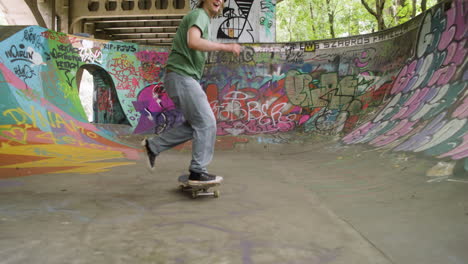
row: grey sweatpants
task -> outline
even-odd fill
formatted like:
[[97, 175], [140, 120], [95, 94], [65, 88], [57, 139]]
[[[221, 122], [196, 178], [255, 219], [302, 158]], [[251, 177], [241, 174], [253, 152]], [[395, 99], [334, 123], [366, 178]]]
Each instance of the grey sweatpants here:
[[200, 85], [195, 79], [174, 72], [170, 72], [165, 74], [164, 83], [166, 91], [175, 104], [178, 109], [181, 110], [186, 121], [181, 125], [164, 132], [161, 135], [147, 139], [151, 150], [157, 154], [176, 146], [180, 144], [193, 139], [192, 146], [192, 158], [189, 170], [196, 172], [207, 172], [207, 166], [211, 161], [213, 157], [215, 140], [216, 140], [216, 120], [213, 112], [209, 104], [206, 94]]

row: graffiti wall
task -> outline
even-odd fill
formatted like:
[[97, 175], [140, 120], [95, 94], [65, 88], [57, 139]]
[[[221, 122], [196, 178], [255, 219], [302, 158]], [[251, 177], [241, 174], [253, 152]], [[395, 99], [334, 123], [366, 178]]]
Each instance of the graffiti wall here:
[[[138, 160], [138, 150], [119, 142], [107, 131], [101, 130], [88, 123], [79, 98], [76, 78], [77, 72], [83, 65], [92, 64], [101, 66], [105, 59], [102, 44], [51, 31], [38, 27], [28, 27], [0, 43], [1, 47], [0, 58], [0, 87], [2, 96], [0, 100], [0, 178], [15, 177], [43, 173], [92, 173], [104, 171], [111, 167], [132, 164], [129, 160]], [[120, 105], [116, 95], [110, 95], [116, 91], [104, 85], [97, 85], [98, 93], [109, 94], [100, 97], [116, 100], [116, 106]], [[127, 89], [120, 92], [125, 97]], [[97, 101], [95, 105], [102, 106], [102, 102]], [[116, 57], [123, 53], [113, 53]], [[119, 108], [111, 107], [107, 111]]]
[[467, 42], [466, 15], [468, 8], [466, 1], [456, 1], [448, 8], [436, 8], [424, 14], [413, 50], [413, 54], [396, 75], [391, 85], [388, 101], [372, 120], [365, 122], [342, 139], [347, 144], [365, 143], [377, 147], [387, 146], [392, 148], [396, 151], [407, 151], [423, 153], [432, 156], [457, 160], [464, 160], [466, 170], [468, 170], [468, 100], [467, 81], [468, 77], [467, 64]]
[[[206, 89], [210, 103], [218, 121], [218, 135], [252, 135], [300, 130], [310, 133], [341, 135], [344, 144], [366, 144], [376, 147], [387, 147], [397, 151], [417, 152], [441, 159], [461, 160], [468, 169], [468, 116], [466, 18], [467, 4], [461, 0], [444, 2], [402, 26], [377, 33], [347, 38], [299, 43], [275, 44], [245, 44], [239, 58], [225, 53], [210, 53], [201, 86]], [[128, 43], [100, 41], [54, 32], [38, 27], [28, 27], [0, 42], [0, 87], [3, 96], [0, 100], [0, 156], [0, 175], [18, 176], [46, 172], [92, 172], [127, 163], [95, 162], [118, 157], [137, 158], [136, 150], [116, 141], [111, 133], [97, 128], [88, 122], [78, 95], [79, 84], [77, 74], [84, 68], [94, 68], [99, 74], [110, 76], [95, 83], [97, 118], [98, 122], [130, 124], [134, 133], [159, 133], [183, 122], [183, 118], [165, 92], [162, 81], [164, 65], [170, 52], [167, 48], [142, 46]]]
[[[276, 0], [226, 0], [224, 3], [224, 8], [221, 16], [212, 20], [211, 32], [212, 36], [216, 41], [228, 43], [228, 42], [247, 43], [272, 43], [276, 41]], [[199, 0], [191, 0], [191, 9], [196, 8]]]

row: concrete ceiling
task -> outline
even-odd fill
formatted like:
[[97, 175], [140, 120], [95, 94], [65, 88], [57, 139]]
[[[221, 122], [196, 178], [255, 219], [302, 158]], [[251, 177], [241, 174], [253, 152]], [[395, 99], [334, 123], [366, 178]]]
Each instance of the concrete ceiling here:
[[110, 18], [85, 18], [83, 22], [85, 25], [93, 25], [95, 33], [94, 38], [138, 43], [152, 45], [150, 44], [170, 45], [182, 18], [182, 16], [150, 16], [138, 17], [128, 16], [130, 17]]
[[[149, 45], [170, 45], [183, 16], [188, 13], [199, 0], [22, 0], [0, 0], [0, 11], [4, 13], [9, 25], [39, 25], [50, 29], [72, 34], [84, 33], [97, 39], [131, 42]], [[254, 1], [252, 0], [234, 0], [238, 1]]]
[[70, 33], [87, 33], [91, 34], [98, 39], [131, 42], [150, 45], [170, 45], [178, 27], [184, 15], [190, 11], [190, 0], [117, 0], [101, 1], [91, 1], [87, 3], [84, 1], [70, 1], [70, 16], [71, 18]]
[[0, 12], [3, 13], [5, 19], [8, 25], [39, 25], [35, 18], [32, 12], [28, 6], [25, 1], [11, 0], [0, 0]]

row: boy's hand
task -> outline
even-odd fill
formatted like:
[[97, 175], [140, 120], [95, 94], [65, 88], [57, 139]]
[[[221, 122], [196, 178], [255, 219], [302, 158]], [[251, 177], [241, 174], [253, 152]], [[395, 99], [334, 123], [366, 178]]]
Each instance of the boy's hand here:
[[228, 48], [230, 48], [230, 52], [234, 53], [237, 56], [239, 56], [241, 51], [242, 51], [242, 47], [238, 44], [236, 43], [227, 44], [231, 47]]

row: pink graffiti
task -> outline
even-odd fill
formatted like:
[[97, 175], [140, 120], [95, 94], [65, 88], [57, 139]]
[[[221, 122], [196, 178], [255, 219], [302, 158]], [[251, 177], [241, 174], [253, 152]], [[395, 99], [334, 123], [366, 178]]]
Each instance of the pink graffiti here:
[[406, 135], [411, 132], [414, 128], [413, 126], [418, 122], [416, 121], [412, 122], [407, 119], [400, 121], [395, 127], [386, 133], [382, 135], [377, 137], [373, 140], [370, 143], [370, 144], [378, 147], [386, 145], [401, 137]]
[[455, 64], [456, 66], [461, 65], [466, 57], [467, 51], [466, 47], [465, 49], [466, 40], [462, 40], [464, 41], [450, 43], [450, 45], [446, 48], [447, 52], [446, 58], [443, 63], [443, 65]]
[[446, 117], [446, 112], [440, 114], [425, 127], [420, 131], [409, 139], [401, 144], [394, 149], [397, 151], [413, 151], [418, 148], [427, 143], [430, 142], [431, 137], [445, 125], [446, 121], [442, 120]]
[[344, 137], [343, 136], [343, 141], [348, 144], [351, 144], [356, 143], [360, 140], [364, 138], [373, 128], [377, 126], [377, 124], [372, 122], [367, 122]]
[[[372, 122], [366, 123], [343, 138], [344, 142], [351, 144], [368, 142], [375, 146], [384, 146], [395, 142], [412, 133], [412, 137], [394, 148], [398, 151], [441, 151], [436, 149], [447, 142], [448, 138], [459, 143], [458, 133], [465, 129], [468, 115], [468, 100], [465, 92], [465, 98], [456, 98], [457, 94], [466, 88], [466, 85], [455, 82], [461, 75], [462, 66], [466, 59], [467, 52], [466, 41], [463, 37], [465, 25], [463, 19], [463, 6], [462, 1], [455, 1], [450, 10], [446, 12], [447, 25], [440, 39], [432, 39], [439, 43], [426, 43], [427, 39], [420, 39], [424, 45], [437, 45], [437, 49], [432, 52], [412, 61], [402, 68], [394, 82], [391, 92], [393, 98]], [[452, 149], [440, 157], [451, 157], [456, 160], [467, 156], [466, 134], [463, 143], [457, 146], [451, 144]], [[453, 105], [452, 120], [448, 119], [448, 113], [443, 111]], [[444, 19], [437, 15], [431, 19]], [[433, 14], [440, 14], [441, 9]], [[383, 120], [384, 116], [390, 122]], [[389, 131], [383, 132], [393, 126]], [[437, 27], [430, 30], [437, 30]]]
[[175, 106], [173, 102], [169, 97], [165, 91], [163, 86], [160, 84], [154, 84], [144, 88], [139, 94], [137, 100], [141, 105], [139, 103], [141, 109], [136, 110], [143, 112], [145, 108], [151, 112], [156, 113], [163, 112], [161, 111], [175, 109]]
[[393, 95], [401, 92], [406, 89], [412, 79], [414, 82], [414, 80], [416, 73], [416, 71], [417, 61], [413, 61], [410, 65], [405, 65], [398, 75], [394, 83], [394, 85], [390, 93]]
[[420, 105], [425, 103], [425, 101], [423, 100], [430, 90], [430, 89], [426, 87], [427, 88], [415, 90], [413, 96], [408, 99], [398, 113], [393, 116], [390, 120], [403, 119], [407, 118], [413, 113], [420, 108]]
[[442, 86], [443, 85], [449, 83], [449, 82], [455, 74], [457, 69], [457, 68], [454, 64], [441, 68], [434, 72], [434, 73], [431, 79], [428, 84], [429, 86], [436, 85]]
[[52, 40], [55, 40], [63, 44], [70, 44], [71, 42], [68, 37], [68, 35], [63, 33], [51, 31], [48, 30], [48, 31], [41, 32], [41, 34], [44, 38]]
[[152, 63], [161, 65], [165, 65], [167, 61], [169, 54], [168, 52], [158, 52], [154, 51], [144, 50], [145, 51], [140, 51], [136, 53], [136, 56], [139, 61], [144, 62]]
[[465, 97], [462, 104], [457, 108], [455, 110], [452, 115], [452, 117], [460, 119], [463, 119], [468, 118], [468, 94], [465, 94]]
[[440, 158], [449, 157], [450, 157], [455, 160], [461, 159], [467, 157], [468, 157], [468, 134], [466, 134], [463, 136], [463, 140], [462, 144], [461, 144], [452, 150], [439, 156]]
[[[284, 81], [277, 81], [279, 82], [268, 83], [259, 89], [247, 88], [237, 90], [236, 85], [227, 84], [224, 88], [220, 90], [214, 85], [208, 85], [207, 90], [209, 101], [215, 115], [218, 121], [218, 135], [224, 135], [229, 134], [236, 135], [241, 133], [248, 134], [268, 133], [289, 131], [294, 128], [302, 117], [301, 112], [303, 108], [290, 104], [288, 98], [284, 93]], [[301, 121], [307, 120], [308, 117]]]
[[[367, 51], [366, 53], [365, 51], [363, 52], [362, 53], [360, 58], [355, 58], [354, 61], [355, 65], [360, 68], [362, 68], [368, 66], [369, 62], [364, 60], [368, 59]], [[365, 61], [362, 61], [363, 60]]]
[[465, 23], [464, 18], [465, 20], [464, 8], [463, 4], [467, 4], [460, 0], [455, 0], [457, 1], [452, 2], [452, 5], [450, 9], [445, 12], [447, 21], [446, 30], [442, 33], [438, 48], [440, 50], [444, 50], [454, 39], [459, 40], [463, 39], [465, 32]]

